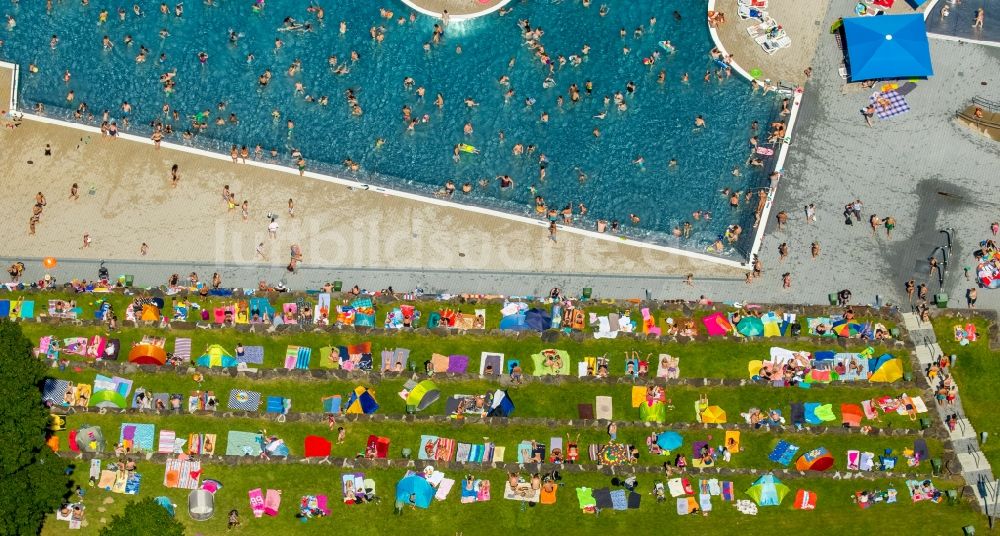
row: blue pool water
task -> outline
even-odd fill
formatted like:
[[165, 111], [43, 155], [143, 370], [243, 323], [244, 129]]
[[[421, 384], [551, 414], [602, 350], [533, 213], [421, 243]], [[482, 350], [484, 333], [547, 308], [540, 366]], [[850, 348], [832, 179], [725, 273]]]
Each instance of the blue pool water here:
[[[744, 239], [725, 253], [742, 257], [748, 249], [756, 199], [732, 209], [721, 189], [747, 190], [764, 183], [761, 170], [745, 166], [751, 121], [758, 120], [764, 133], [775, 109], [775, 98], [750, 95], [748, 83], [737, 77], [704, 83], [705, 70], [717, 68], [707, 54], [712, 46], [704, 20], [704, 8], [685, 0], [602, 0], [585, 9], [578, 0], [513, 1], [514, 12], [448, 25], [442, 44], [424, 52], [436, 21], [426, 17], [399, 25], [395, 19], [410, 13], [398, 0], [325, 0], [325, 22], [319, 25], [302, 0], [268, 0], [262, 14], [252, 14], [252, 1], [185, 2], [183, 16], [160, 15], [158, 2], [140, 1], [144, 14], [136, 17], [125, 0], [62, 1], [48, 15], [41, 0], [3, 6], [17, 26], [0, 30], [0, 57], [21, 64], [20, 101], [26, 110], [42, 102], [48, 115], [64, 115], [84, 101], [98, 124], [104, 109], [123, 127], [122, 101], [132, 104], [129, 131], [147, 135], [155, 118], [173, 124], [176, 142], [197, 112], [211, 109], [212, 123], [189, 143], [226, 152], [234, 144], [278, 150], [285, 163], [292, 148], [299, 148], [313, 169], [351, 176], [341, 163], [348, 158], [360, 164], [359, 179], [431, 194], [451, 179], [459, 190], [454, 200], [534, 215], [534, 195], [541, 195], [550, 207], [585, 204], [589, 214], [577, 223], [592, 228], [595, 219], [619, 220], [626, 233], [668, 245], [703, 251], [730, 223], [741, 222]], [[543, 87], [547, 71], [524, 44], [519, 18], [545, 30], [541, 42], [551, 56], [579, 54], [585, 44], [591, 47], [581, 65], [556, 67], [553, 88]], [[603, 97], [626, 91], [629, 80], [637, 86], [624, 113], [603, 104]], [[430, 120], [408, 133], [401, 112], [404, 105]], [[312, 32], [277, 31], [288, 16], [315, 26]], [[692, 239], [676, 240], [668, 232], [685, 221], [693, 222]], [[176, 68], [176, 89], [168, 96], [158, 79]], [[354, 117], [344, 95], [353, 88], [364, 115]], [[328, 106], [308, 101], [294, 90], [299, 81], [311, 97], [329, 96]], [[456, 164], [452, 148], [461, 142], [477, 147], [479, 154], [463, 153]], [[334, 54], [351, 72], [337, 76], [327, 63]], [[514, 143], [538, 146], [534, 155], [513, 156]], [[507, 75], [516, 95], [506, 103], [500, 76]], [[214, 118], [236, 113], [239, 123], [215, 126]], [[567, 87], [575, 83], [583, 94], [580, 103], [571, 103]], [[381, 45], [368, 35], [373, 24], [385, 27]], [[546, 181], [539, 181], [539, 156], [543, 152], [548, 161]], [[510, 174], [516, 186], [502, 191], [496, 176]], [[181, 114], [178, 122], [160, 111], [165, 103]], [[691, 219], [696, 210], [712, 211], [712, 221]], [[657, 43], [668, 38], [678, 52], [668, 55]], [[263, 89], [257, 79], [268, 68], [273, 80]], [[136, 63], [140, 45], [149, 49], [147, 62]], [[380, 6], [395, 11], [393, 20], [380, 18]], [[662, 54], [651, 68], [642, 64], [655, 51]], [[706, 129], [693, 128], [699, 113], [709, 123]], [[287, 72], [296, 58], [302, 70], [291, 77]], [[443, 110], [433, 104], [437, 92], [445, 97]], [[462, 183], [473, 183], [473, 194], [461, 194]], [[611, 9], [605, 18], [597, 13], [601, 2]], [[414, 89], [403, 88], [406, 76], [414, 77]], [[462, 102], [468, 96], [480, 104], [471, 109]], [[587, 79], [594, 84], [592, 97], [583, 89]], [[114, 45], [109, 51], [101, 43], [105, 34]], [[636, 227], [628, 222], [632, 213], [642, 218]], [[107, 22], [99, 23], [100, 10], [108, 9]], [[427, 89], [423, 100], [414, 91], [419, 85]], [[731, 170], [738, 164], [744, 177], [735, 178]], [[347, 34], [339, 33], [339, 21], [347, 21]], [[350, 63], [351, 50], [360, 53], [360, 61]], [[666, 82], [657, 83], [659, 70], [666, 70]], [[67, 91], [74, 91], [75, 101], [67, 107]], [[462, 133], [466, 122], [474, 126], [472, 135]], [[642, 24], [645, 32], [637, 39], [632, 32]], [[118, 20], [118, 7], [126, 9], [125, 21]], [[296, 124], [290, 135], [285, 123], [289, 118]], [[60, 40], [54, 49], [49, 46], [53, 33]], [[209, 56], [203, 65], [197, 57], [202, 50]], [[69, 84], [62, 81], [65, 70], [72, 72]], [[230, 42], [230, 29], [239, 35], [235, 44]], [[689, 73], [690, 83], [681, 83], [682, 73]], [[644, 165], [632, 163], [641, 154]]]

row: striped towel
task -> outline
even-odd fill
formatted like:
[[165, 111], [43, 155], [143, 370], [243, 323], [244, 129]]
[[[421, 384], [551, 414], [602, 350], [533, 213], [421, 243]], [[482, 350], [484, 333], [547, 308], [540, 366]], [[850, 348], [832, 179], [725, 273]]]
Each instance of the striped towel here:
[[191, 339], [179, 337], [175, 339], [174, 350], [174, 356], [184, 362], [190, 361], [191, 357]]
[[170, 430], [161, 430], [159, 434], [159, 442], [158, 453], [173, 453], [175, 448], [175, 443], [176, 435], [174, 431]]
[[[869, 97], [869, 104], [875, 105], [876, 114], [879, 119], [886, 119], [909, 111], [910, 107], [904, 97], [894, 90], [891, 90], [874, 94]], [[880, 96], [889, 101], [889, 105], [887, 109], [876, 103]]]
[[285, 368], [290, 370], [293, 369], [308, 369], [311, 358], [311, 348], [307, 347], [289, 346], [286, 352], [285, 363]]

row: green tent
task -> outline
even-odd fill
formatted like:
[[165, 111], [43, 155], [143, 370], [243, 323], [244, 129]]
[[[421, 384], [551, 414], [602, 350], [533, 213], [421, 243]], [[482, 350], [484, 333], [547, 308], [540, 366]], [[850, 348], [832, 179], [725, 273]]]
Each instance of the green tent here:
[[790, 492], [790, 488], [782, 483], [773, 474], [766, 474], [757, 479], [751, 487], [745, 492], [760, 506], [778, 506], [786, 495]]
[[666, 420], [666, 404], [661, 401], [654, 402], [652, 406], [644, 401], [639, 405], [639, 414], [641, 421], [646, 422], [664, 423]]
[[425, 380], [417, 383], [410, 379], [404, 386], [409, 392], [406, 397], [406, 410], [411, 413], [423, 410], [438, 400], [440, 396], [440, 392], [434, 382], [430, 380]]

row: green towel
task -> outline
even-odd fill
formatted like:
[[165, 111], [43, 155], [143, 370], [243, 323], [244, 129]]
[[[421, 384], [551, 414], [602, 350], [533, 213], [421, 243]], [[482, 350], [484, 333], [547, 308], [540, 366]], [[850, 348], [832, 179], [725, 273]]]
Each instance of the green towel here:
[[833, 409], [832, 404], [824, 404], [816, 408], [815, 413], [817, 417], [823, 421], [834, 421], [836, 418]]
[[585, 487], [581, 487], [576, 489], [577, 496], [579, 503], [581, 509], [589, 507], [596, 507], [596, 501], [593, 495], [593, 489]]
[[533, 354], [531, 357], [533, 362], [533, 375], [537, 376], [550, 375], [568, 375], [570, 372], [571, 359], [567, 351], [561, 350], [556, 350], [556, 352], [561, 358], [561, 368], [557, 370], [553, 370], [543, 365], [545, 358], [542, 353]]

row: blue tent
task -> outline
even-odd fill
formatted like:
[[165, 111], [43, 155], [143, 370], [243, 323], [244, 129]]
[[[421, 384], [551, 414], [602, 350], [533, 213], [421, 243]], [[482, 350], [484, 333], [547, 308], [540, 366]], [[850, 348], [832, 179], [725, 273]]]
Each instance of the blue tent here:
[[509, 330], [520, 331], [525, 330], [544, 331], [552, 327], [552, 317], [546, 312], [537, 308], [533, 308], [525, 312], [506, 316], [501, 319], [499, 328], [503, 330]]
[[346, 406], [346, 413], [351, 414], [373, 414], [378, 410], [379, 406], [375, 398], [367, 388], [358, 385], [351, 393]]
[[540, 309], [532, 308], [525, 313], [525, 325], [530, 329], [541, 332], [551, 328], [552, 326], [552, 317], [546, 312]]
[[852, 82], [875, 79], [888, 79], [932, 76], [933, 71], [924, 19], [920, 13], [900, 15], [866, 16], [844, 19], [843, 25], [850, 68], [850, 77]]
[[505, 417], [509, 417], [514, 409], [514, 405], [506, 391], [497, 389], [494, 393], [490, 410], [487, 416]]
[[672, 451], [683, 445], [683, 437], [676, 432], [670, 431], [666, 431], [657, 435], [656, 443], [662, 450]]
[[[416, 475], [411, 475], [405, 477], [398, 482], [396, 488], [396, 501], [405, 505], [413, 504], [417, 507], [425, 509], [429, 507], [435, 495], [435, 489], [423, 478]], [[410, 498], [411, 494], [414, 497], [412, 504]]]

